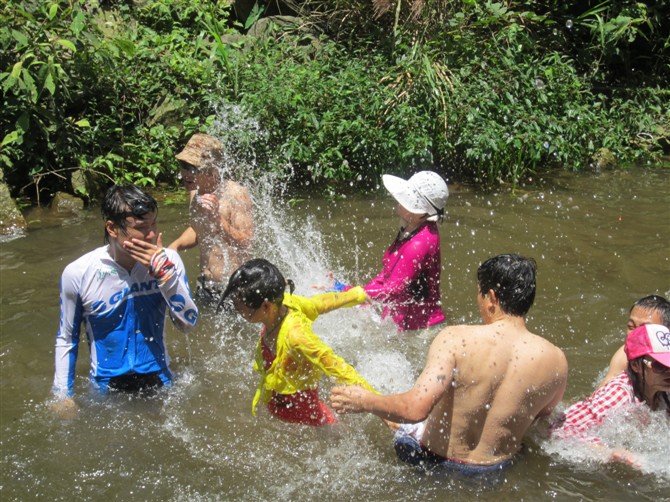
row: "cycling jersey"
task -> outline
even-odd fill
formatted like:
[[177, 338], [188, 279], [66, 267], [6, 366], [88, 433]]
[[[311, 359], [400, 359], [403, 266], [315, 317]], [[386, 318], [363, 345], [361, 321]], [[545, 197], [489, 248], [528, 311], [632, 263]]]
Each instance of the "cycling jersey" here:
[[128, 374], [144, 374], [157, 372], [163, 383], [170, 383], [169, 358], [164, 338], [166, 306], [171, 320], [180, 331], [187, 332], [194, 327], [199, 313], [191, 297], [183, 264], [176, 250], [164, 249], [176, 268], [176, 273], [162, 285], [150, 276], [148, 268], [136, 262], [130, 272], [120, 265], [110, 255], [106, 245], [84, 255], [67, 266], [62, 275], [60, 289], [60, 328], [56, 339], [54, 393], [61, 396], [73, 394], [76, 364], [80, 339], [80, 328], [83, 321], [90, 350], [90, 377], [100, 390], [105, 391], [110, 378]]

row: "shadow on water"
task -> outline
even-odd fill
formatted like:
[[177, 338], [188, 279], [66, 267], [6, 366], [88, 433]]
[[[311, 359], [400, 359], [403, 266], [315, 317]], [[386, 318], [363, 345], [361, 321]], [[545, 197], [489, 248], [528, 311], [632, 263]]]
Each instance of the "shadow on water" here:
[[[102, 225], [96, 209], [82, 219], [56, 226], [44, 221], [25, 237], [0, 245], [1, 470], [0, 493], [3, 500], [77, 499], [198, 500], [441, 500], [452, 496], [462, 500], [493, 497], [500, 500], [658, 500], [667, 497], [670, 480], [670, 428], [666, 417], [649, 416], [649, 429], [634, 425], [612, 426], [609, 437], [620, 437], [644, 458], [644, 474], [623, 466], [601, 464], [591, 451], [558, 446], [544, 439], [540, 428], [528, 437], [528, 453], [494, 492], [435, 475], [418, 473], [397, 461], [391, 446], [391, 435], [374, 416], [348, 416], [332, 427], [316, 428], [281, 423], [260, 409], [256, 418], [249, 412], [258, 378], [252, 372], [252, 360], [259, 327], [205, 309], [194, 332], [187, 338], [172, 329], [168, 341], [177, 383], [155, 396], [143, 398], [114, 395], [102, 399], [87, 391], [88, 352], [83, 346], [78, 366], [77, 397], [81, 413], [72, 421], [58, 421], [46, 410], [53, 369], [53, 347], [58, 320], [58, 280], [65, 265], [102, 242]], [[516, 252], [536, 258], [539, 269], [538, 297], [528, 319], [530, 328], [564, 349], [571, 365], [566, 404], [589, 394], [622, 339], [628, 308], [639, 297], [652, 293], [670, 296], [669, 224], [664, 209], [670, 201], [670, 175], [662, 170], [637, 170], [578, 176], [560, 174], [528, 192], [483, 194], [453, 186], [446, 219], [440, 228], [443, 258], [442, 290], [449, 323], [477, 323], [475, 272], [480, 261], [501, 252]], [[379, 270], [382, 253], [398, 229], [391, 199], [380, 190], [376, 197], [347, 197], [334, 201], [313, 198], [291, 206], [272, 181], [254, 182], [258, 236], [255, 253], [269, 259], [297, 283], [297, 294], [314, 295], [313, 284], [324, 284], [329, 270], [348, 283], [365, 283]], [[373, 306], [335, 311], [316, 320], [314, 331], [384, 393], [408, 390], [420, 370], [429, 344], [437, 329], [401, 335]], [[189, 215], [186, 206], [166, 206], [159, 210], [159, 225], [167, 243], [180, 233]], [[191, 284], [197, 275], [197, 250], [183, 253]], [[324, 397], [332, 384], [323, 380]]]

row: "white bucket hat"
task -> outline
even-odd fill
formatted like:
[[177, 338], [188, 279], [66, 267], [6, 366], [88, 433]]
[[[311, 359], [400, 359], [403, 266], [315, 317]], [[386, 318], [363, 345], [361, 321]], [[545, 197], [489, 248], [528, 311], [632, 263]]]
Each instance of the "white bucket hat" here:
[[439, 174], [431, 171], [422, 171], [415, 174], [408, 180], [391, 175], [382, 175], [383, 184], [396, 201], [409, 211], [416, 214], [429, 214], [428, 221], [442, 221], [444, 214], [444, 209], [449, 194], [447, 184]]

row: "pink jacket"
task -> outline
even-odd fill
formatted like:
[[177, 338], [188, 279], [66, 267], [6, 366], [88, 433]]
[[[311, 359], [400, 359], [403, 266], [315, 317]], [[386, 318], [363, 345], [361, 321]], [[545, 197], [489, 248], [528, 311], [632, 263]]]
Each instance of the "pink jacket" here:
[[441, 257], [440, 250], [440, 241], [437, 225], [432, 222], [428, 222], [415, 231], [410, 237], [403, 240], [399, 235], [383, 255], [383, 270], [363, 288], [369, 296], [384, 303], [383, 317], [391, 316], [401, 331], [425, 328], [443, 321], [445, 317], [441, 307], [440, 290]]

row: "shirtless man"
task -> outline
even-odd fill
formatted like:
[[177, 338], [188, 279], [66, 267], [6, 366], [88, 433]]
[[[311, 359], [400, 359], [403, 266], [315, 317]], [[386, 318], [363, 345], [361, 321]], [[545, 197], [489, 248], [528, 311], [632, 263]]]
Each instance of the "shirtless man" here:
[[551, 343], [527, 330], [524, 317], [534, 301], [536, 284], [535, 277], [536, 266], [533, 260], [512, 254], [492, 257], [478, 268], [478, 304], [484, 324], [473, 326], [455, 326], [444, 329], [432, 342], [424, 370], [410, 391], [396, 395], [378, 395], [358, 387], [334, 387], [331, 393], [332, 406], [339, 414], [369, 412], [385, 420], [418, 425], [401, 425], [396, 434], [394, 442], [397, 454], [402, 460], [417, 465], [442, 467], [448, 471], [467, 476], [482, 477], [494, 476], [513, 462], [521, 450], [524, 435], [537, 418], [548, 415], [562, 399], [567, 379], [567, 361], [562, 351]]
[[[629, 316], [627, 323], [627, 334], [636, 328], [648, 324], [656, 324], [670, 327], [670, 302], [661, 296], [655, 295], [650, 295], [637, 300], [630, 309]], [[622, 373], [628, 367], [628, 362], [623, 345], [615, 352], [610, 362], [608, 373], [600, 383], [599, 388], [605, 385], [608, 381]]]
[[204, 134], [196, 134], [191, 137], [186, 146], [176, 157], [180, 162], [180, 168], [183, 184], [189, 192], [190, 210], [190, 225], [168, 248], [180, 251], [200, 245], [200, 273], [196, 296], [200, 300], [216, 304], [231, 273], [249, 258], [249, 250], [254, 231], [252, 215], [252, 202], [248, 190], [240, 184], [230, 179], [222, 179], [218, 167], [223, 157], [223, 144], [212, 136]]

